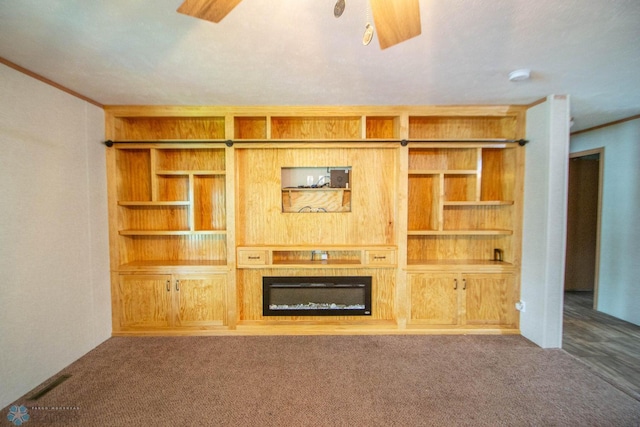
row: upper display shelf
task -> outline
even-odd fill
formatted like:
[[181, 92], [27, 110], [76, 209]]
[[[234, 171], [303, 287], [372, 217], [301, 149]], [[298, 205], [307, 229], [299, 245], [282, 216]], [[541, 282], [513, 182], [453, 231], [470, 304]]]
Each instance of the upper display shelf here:
[[520, 118], [526, 109], [520, 106], [470, 107], [344, 107], [219, 107], [168, 107], [164, 109], [149, 107], [106, 107], [108, 139], [119, 142], [260, 142], [264, 141], [293, 142], [332, 142], [394, 142], [413, 141], [420, 142], [487, 141], [518, 142], [522, 137], [523, 131]]

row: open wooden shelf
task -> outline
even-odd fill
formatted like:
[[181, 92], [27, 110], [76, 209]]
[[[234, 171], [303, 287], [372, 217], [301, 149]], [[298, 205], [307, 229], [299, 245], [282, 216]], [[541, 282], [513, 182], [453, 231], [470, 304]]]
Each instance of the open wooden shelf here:
[[239, 141], [354, 141], [375, 140], [384, 141], [395, 140], [400, 141], [400, 121], [398, 116], [390, 115], [348, 115], [344, 116], [302, 115], [292, 116], [279, 115], [259, 116], [237, 116], [233, 118], [234, 128], [233, 139]]
[[[494, 252], [491, 246], [504, 251], [506, 261], [515, 259], [512, 242], [518, 222], [514, 217], [516, 189], [514, 182], [516, 171], [518, 147], [512, 143], [502, 147], [480, 145], [463, 147], [455, 145], [439, 146], [417, 144], [409, 147], [408, 160], [409, 207], [407, 236], [408, 240], [407, 265], [413, 265], [438, 263], [474, 259], [482, 254], [489, 260]], [[413, 130], [432, 126], [431, 121], [421, 118], [413, 123]], [[462, 123], [472, 123], [476, 121], [463, 118]], [[457, 123], [455, 119], [443, 120], [448, 123]]]
[[460, 259], [456, 260], [452, 259], [441, 260], [425, 259], [415, 259], [407, 262], [405, 270], [409, 272], [424, 271], [466, 271], [497, 272], [512, 271], [516, 268], [512, 263], [483, 259]]
[[[226, 221], [226, 150], [223, 145], [199, 145], [195, 147], [176, 144], [141, 144], [118, 143], [114, 145], [117, 177], [115, 188], [117, 211], [117, 229], [120, 264], [124, 271], [148, 267], [156, 270], [160, 264], [173, 269], [179, 264], [183, 266], [219, 265], [226, 262], [226, 242], [227, 236]], [[127, 127], [139, 122], [143, 123], [143, 128], [155, 123], [160, 130], [153, 130], [163, 135], [163, 127], [187, 129], [191, 121], [171, 120], [155, 122], [155, 117], [125, 121]], [[220, 120], [216, 119], [211, 123], [205, 119], [192, 122], [204, 126], [194, 134], [185, 131], [184, 136], [205, 136], [197, 133], [212, 126], [219, 130]]]
[[198, 231], [186, 230], [120, 230], [119, 234], [123, 236], [166, 236], [195, 235], [223, 235], [227, 234], [227, 230], [202, 230]]
[[406, 235], [413, 236], [431, 236], [429, 235], [438, 236], [469, 236], [496, 235], [512, 235], [514, 231], [510, 230], [462, 230], [459, 229], [455, 230], [409, 230]]
[[510, 206], [514, 204], [514, 201], [507, 201], [498, 200], [494, 201], [444, 201], [442, 206], [465, 206], [469, 207], [482, 206]]
[[322, 268], [384, 268], [397, 266], [397, 248], [390, 246], [366, 246], [362, 247], [352, 246], [309, 246], [305, 247], [299, 246], [243, 246], [237, 248], [238, 256], [238, 268], [263, 268], [267, 267], [280, 268]]
[[190, 272], [217, 272], [229, 270], [226, 260], [189, 260], [185, 259], [177, 260], [166, 260], [161, 259], [157, 260], [135, 261], [120, 265], [118, 269], [122, 272], [167, 272], [172, 273], [185, 271]]
[[331, 188], [329, 187], [315, 188], [286, 187], [282, 189], [282, 211], [288, 213], [321, 213], [344, 212], [351, 212], [351, 190], [344, 188]]
[[430, 139], [434, 138], [439, 139], [457, 140], [474, 139], [496, 139], [500, 138], [511, 139], [518, 139], [518, 121], [516, 116], [472, 116], [456, 115], [444, 116], [432, 115], [426, 116], [414, 115], [409, 117], [409, 128], [408, 135], [409, 139]]
[[114, 119], [114, 125], [117, 130], [117, 136], [112, 139], [132, 141], [137, 140], [141, 141], [156, 140], [180, 140], [217, 139], [223, 139], [225, 130], [225, 116], [215, 116], [213, 117], [119, 117]]

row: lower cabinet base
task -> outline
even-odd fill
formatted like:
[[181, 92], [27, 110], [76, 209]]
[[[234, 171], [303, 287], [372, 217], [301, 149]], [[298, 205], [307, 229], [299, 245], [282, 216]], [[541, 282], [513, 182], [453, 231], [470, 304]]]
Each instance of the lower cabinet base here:
[[[222, 271], [218, 273], [139, 272], [113, 273], [113, 336], [316, 335], [403, 335], [520, 334], [519, 319], [514, 302], [518, 287], [516, 275], [512, 273], [432, 272], [410, 272], [405, 284], [398, 285], [395, 269], [327, 269], [320, 271], [325, 277], [340, 276], [370, 276], [372, 280], [371, 315], [329, 316], [270, 316], [262, 314], [262, 276], [282, 276], [292, 273], [285, 269], [239, 270], [237, 284], [233, 272]], [[306, 277], [320, 274], [312, 270], [303, 270]]]

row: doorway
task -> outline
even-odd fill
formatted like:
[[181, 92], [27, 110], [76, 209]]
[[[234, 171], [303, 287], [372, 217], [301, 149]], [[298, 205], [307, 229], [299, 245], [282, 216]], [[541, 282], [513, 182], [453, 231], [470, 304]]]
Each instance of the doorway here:
[[567, 214], [567, 231], [564, 292], [581, 292], [585, 296], [592, 295], [591, 307], [597, 309], [600, 221], [601, 203], [604, 148], [599, 148], [570, 154]]

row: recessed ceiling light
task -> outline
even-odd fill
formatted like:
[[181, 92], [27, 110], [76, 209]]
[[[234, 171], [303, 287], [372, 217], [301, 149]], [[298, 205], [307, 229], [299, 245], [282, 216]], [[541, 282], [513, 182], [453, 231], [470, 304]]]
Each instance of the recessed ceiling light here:
[[513, 82], [528, 80], [530, 77], [531, 73], [529, 69], [520, 69], [518, 70], [512, 71], [509, 75], [509, 80]]

